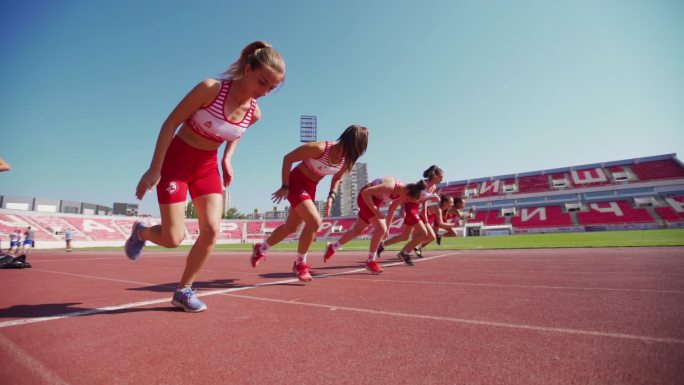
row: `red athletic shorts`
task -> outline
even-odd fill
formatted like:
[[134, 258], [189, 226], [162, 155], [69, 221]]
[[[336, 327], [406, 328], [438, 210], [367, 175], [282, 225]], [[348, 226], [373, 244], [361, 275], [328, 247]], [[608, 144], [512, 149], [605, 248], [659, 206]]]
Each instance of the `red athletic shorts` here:
[[290, 173], [288, 184], [289, 186], [287, 198], [292, 208], [294, 208], [300, 203], [306, 200], [315, 200], [316, 189], [318, 182], [313, 181], [300, 171], [299, 166]]
[[404, 202], [404, 213], [405, 211], [404, 220], [404, 224], [409, 225], [407, 226], [412, 226], [416, 224], [423, 219], [419, 217], [418, 211], [420, 207], [420, 202], [409, 202]]
[[166, 153], [161, 171], [161, 178], [157, 186], [158, 203], [163, 204], [185, 202], [188, 190], [192, 198], [214, 193], [222, 195], [223, 189], [221, 178], [218, 170], [217, 151], [197, 149], [191, 146], [176, 135], [172, 141]]
[[[371, 209], [367, 205], [362, 196], [361, 193], [367, 187], [363, 187], [359, 193], [357, 199], [357, 203], [359, 210], [358, 217], [368, 224], [370, 223], [370, 219], [375, 216]], [[381, 199], [376, 197], [372, 197], [372, 201], [375, 206], [379, 208], [382, 203]]]

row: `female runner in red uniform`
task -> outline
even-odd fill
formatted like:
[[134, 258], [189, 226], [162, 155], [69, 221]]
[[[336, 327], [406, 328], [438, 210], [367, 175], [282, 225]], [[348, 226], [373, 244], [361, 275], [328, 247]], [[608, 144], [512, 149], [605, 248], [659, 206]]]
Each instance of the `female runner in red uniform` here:
[[[326, 217], [330, 212], [340, 180], [344, 173], [350, 172], [359, 157], [365, 153], [368, 141], [368, 128], [353, 124], [341, 134], [337, 142], [325, 141], [306, 143], [284, 156], [282, 168], [282, 187], [272, 194], [273, 202], [278, 203], [286, 197], [291, 206], [285, 223], [277, 228], [265, 241], [254, 244], [250, 262], [254, 268], [265, 257], [267, 250], [281, 241], [290, 234], [294, 233], [303, 221], [305, 225], [299, 237], [297, 260], [293, 266], [293, 271], [300, 281], [307, 282], [312, 280], [306, 260], [306, 255], [322, 221], [314, 203], [317, 184], [327, 175], [333, 175], [326, 203]], [[292, 164], [299, 161], [301, 162], [292, 170]]]
[[[200, 312], [206, 310], [207, 305], [198, 299], [191, 287], [214, 247], [219, 233], [222, 208], [222, 192], [231, 183], [233, 176], [231, 159], [241, 137], [248, 128], [259, 120], [261, 113], [255, 100], [266, 95], [283, 82], [285, 74], [285, 64], [280, 54], [267, 43], [258, 41], [245, 46], [240, 57], [219, 79], [204, 80], [192, 89], [180, 102], [167, 118], [160, 130], [150, 167], [141, 178], [136, 189], [136, 198], [141, 199], [146, 192], [156, 186], [162, 223], [151, 227], [140, 221], [135, 223], [125, 247], [126, 254], [132, 261], [139, 257], [147, 240], [165, 247], [177, 247], [185, 236], [185, 203], [188, 189], [193, 200], [199, 223], [199, 234], [187, 257], [185, 268], [172, 300], [172, 304], [189, 312]], [[218, 170], [217, 150], [226, 141], [226, 145], [221, 164], [223, 175], [223, 181]]]
[[[435, 226], [434, 230], [436, 235], [437, 244], [440, 245], [442, 237], [456, 237], [457, 235], [455, 228], [459, 226], [459, 221], [473, 218], [475, 215], [475, 206], [472, 206], [467, 213], [462, 213], [462, 210], [465, 206], [465, 201], [461, 198], [457, 197], [453, 199], [453, 205], [447, 210], [442, 212], [443, 214], [443, 222], [445, 222], [445, 226]], [[444, 229], [448, 231], [441, 237], [438, 232], [439, 228]], [[457, 220], [454, 224], [449, 222], [453, 219]]]
[[[440, 245], [442, 236], [441, 237], [438, 230], [443, 229], [447, 232], [444, 236], [449, 236], [456, 237], [457, 235], [455, 228], [459, 225], [458, 221], [454, 224], [449, 222], [450, 219], [458, 217], [458, 219], [469, 218], [472, 211], [464, 216], [462, 216], [459, 210], [453, 211], [454, 207], [454, 201], [456, 200], [462, 209], [464, 204], [462, 199], [446, 195], [441, 195], [439, 204], [437, 205], [428, 206], [428, 223], [432, 228], [438, 245]], [[422, 256], [423, 249], [433, 240], [426, 241], [415, 250], [417, 254]]]
[[[434, 164], [422, 173], [426, 184], [426, 188], [419, 202], [406, 202], [403, 207], [404, 211], [404, 220], [402, 233], [386, 240], [379, 245], [378, 254], [382, 253], [386, 246], [411, 239], [397, 255], [399, 259], [403, 260], [406, 264], [413, 265], [410, 253], [422, 243], [436, 239], [434, 233], [431, 227], [427, 225], [427, 206], [426, 202], [429, 200], [438, 200], [439, 198], [434, 192], [439, 184], [443, 179], [443, 170]], [[388, 211], [389, 215], [387, 221], [388, 226], [391, 226], [394, 211], [391, 206]], [[422, 209], [420, 204], [423, 203]]]
[[357, 198], [358, 210], [358, 218], [354, 225], [335, 242], [327, 243], [324, 262], [328, 261], [339, 248], [362, 233], [370, 223], [374, 228], [369, 247], [369, 253], [366, 263], [366, 267], [370, 272], [378, 274], [383, 271], [377, 261], [377, 251], [381, 241], [387, 231], [387, 224], [385, 220], [385, 215], [380, 211], [381, 207], [391, 202], [394, 207], [403, 202], [418, 202], [426, 185], [423, 180], [418, 183], [405, 185], [395, 178], [391, 177], [377, 178], [362, 188]]

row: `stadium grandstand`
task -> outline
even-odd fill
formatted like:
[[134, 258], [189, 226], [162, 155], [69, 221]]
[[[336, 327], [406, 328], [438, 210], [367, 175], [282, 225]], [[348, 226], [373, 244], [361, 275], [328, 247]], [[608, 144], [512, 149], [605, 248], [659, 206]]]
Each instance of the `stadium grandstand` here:
[[[440, 194], [465, 197], [468, 205], [477, 208], [475, 217], [459, 225], [463, 235], [481, 235], [670, 228], [684, 228], [684, 167], [674, 154], [574, 166], [531, 172], [442, 183], [437, 189]], [[74, 247], [97, 246], [123, 246], [137, 216], [111, 215], [111, 210], [98, 210], [98, 205], [88, 206], [84, 213], [46, 212], [31, 208], [28, 200], [24, 205], [13, 204], [10, 209], [3, 204], [0, 210], [0, 234], [6, 242], [8, 233], [31, 226], [35, 231], [36, 248], [59, 248], [64, 246], [64, 233], [68, 228], [74, 232]], [[218, 243], [235, 243], [261, 240], [285, 221], [277, 219], [256, 220], [222, 220]], [[355, 217], [325, 217], [316, 235], [319, 240], [337, 238], [354, 224]], [[187, 219], [184, 244], [192, 244], [200, 230], [196, 219]], [[402, 219], [398, 218], [390, 226], [390, 235], [401, 233]], [[159, 218], [145, 218], [152, 224], [159, 223]], [[368, 228], [361, 236], [366, 238], [372, 229]], [[288, 240], [298, 238], [295, 233]], [[38, 202], [43, 206], [51, 202]]]

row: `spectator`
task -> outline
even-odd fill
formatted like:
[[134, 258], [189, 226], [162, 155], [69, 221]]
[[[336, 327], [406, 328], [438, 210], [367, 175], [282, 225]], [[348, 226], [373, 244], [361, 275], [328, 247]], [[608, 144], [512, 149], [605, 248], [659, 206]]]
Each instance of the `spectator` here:
[[73, 233], [71, 229], [69, 228], [67, 228], [65, 234], [66, 248], [66, 252], [71, 252], [72, 250], [71, 241], [72, 243], [73, 237]]
[[24, 233], [24, 240], [22, 246], [22, 253], [27, 253], [26, 248], [27, 244], [29, 247], [28, 253], [35, 247], [35, 243], [34, 239], [35, 235], [35, 230], [32, 229], [29, 225], [27, 229]]

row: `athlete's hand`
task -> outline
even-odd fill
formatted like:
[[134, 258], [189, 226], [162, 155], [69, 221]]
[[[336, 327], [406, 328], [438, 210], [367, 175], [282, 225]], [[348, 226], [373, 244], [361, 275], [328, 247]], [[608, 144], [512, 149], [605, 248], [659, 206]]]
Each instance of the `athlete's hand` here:
[[282, 187], [272, 194], [272, 201], [277, 204], [285, 198], [287, 197], [288, 192], [288, 188], [284, 187]]
[[224, 189], [228, 187], [232, 181], [233, 177], [233, 170], [231, 165], [224, 162], [222, 164], [222, 171], [223, 185]]
[[160, 171], [153, 170], [149, 168], [143, 175], [140, 180], [137, 186], [136, 190], [136, 194], [137, 199], [142, 199], [145, 193], [155, 187], [159, 183], [160, 177]]

